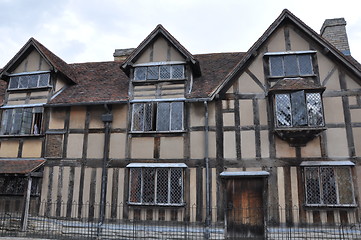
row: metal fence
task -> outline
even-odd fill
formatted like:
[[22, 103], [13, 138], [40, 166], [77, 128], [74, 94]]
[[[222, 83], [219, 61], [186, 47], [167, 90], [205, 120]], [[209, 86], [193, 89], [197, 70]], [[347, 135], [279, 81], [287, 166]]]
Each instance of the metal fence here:
[[[69, 217], [64, 213], [56, 211], [56, 206], [61, 206], [64, 211], [70, 207], [68, 203], [50, 203], [40, 203], [38, 209], [30, 211], [26, 231], [21, 231], [21, 213], [11, 212], [0, 212], [0, 236], [28, 237], [54, 239], [180, 239], [275, 239], [357, 239], [361, 239], [361, 223], [352, 214], [347, 213], [349, 219], [345, 222], [342, 218], [318, 223], [310, 223], [299, 221], [287, 221], [287, 214], [293, 211], [299, 213], [299, 208], [291, 208], [285, 209], [281, 208], [253, 209], [228, 209], [224, 211], [224, 220], [218, 221], [213, 221], [208, 224], [203, 220], [195, 221], [181, 214], [173, 218], [166, 217], [162, 220], [163, 216], [158, 215], [158, 219], [148, 220], [151, 213], [155, 214], [155, 210], [142, 208], [132, 210], [136, 213], [138, 209], [140, 214], [129, 214], [128, 219], [124, 219], [108, 217], [101, 221], [95, 216], [73, 215]], [[73, 208], [79, 213], [79, 209], [99, 209], [99, 205], [89, 204], [74, 204]], [[197, 213], [196, 206], [188, 208], [182, 208], [184, 213]], [[259, 216], [262, 212], [266, 214], [264, 218]], [[255, 213], [255, 216], [250, 216], [249, 213]], [[212, 209], [212, 212], [217, 212], [217, 209]], [[123, 209], [122, 205], [117, 209]], [[108, 216], [112, 216], [110, 211]]]

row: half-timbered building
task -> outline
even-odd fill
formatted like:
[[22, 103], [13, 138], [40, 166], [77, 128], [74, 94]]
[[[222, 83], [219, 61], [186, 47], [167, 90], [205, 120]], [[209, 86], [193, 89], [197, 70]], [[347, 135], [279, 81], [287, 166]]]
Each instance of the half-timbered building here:
[[[0, 205], [2, 209], [23, 209], [63, 218], [84, 217], [98, 219], [122, 219], [227, 222], [228, 226], [247, 224], [257, 229], [264, 224], [265, 215], [275, 221], [295, 224], [314, 223], [349, 222], [359, 220], [360, 205], [361, 173], [361, 65], [351, 56], [343, 18], [326, 20], [319, 34], [287, 10], [284, 10], [247, 52], [201, 54], [193, 55], [160, 24], [135, 49], [117, 49], [114, 53], [114, 61], [67, 64], [32, 37], [1, 71], [0, 190]], [[270, 212], [263, 210], [274, 207], [278, 210]], [[235, 209], [248, 209], [237, 214]]]

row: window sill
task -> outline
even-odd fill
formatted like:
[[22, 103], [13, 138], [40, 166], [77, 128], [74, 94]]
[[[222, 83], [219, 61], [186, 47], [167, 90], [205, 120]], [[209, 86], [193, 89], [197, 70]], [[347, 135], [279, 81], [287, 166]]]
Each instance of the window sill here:
[[150, 204], [142, 203], [135, 203], [129, 202], [127, 203], [129, 206], [136, 207], [151, 207], [149, 206], [156, 207], [182, 207], [186, 206], [186, 203], [174, 204], [152, 204], [148, 203]]
[[331, 208], [329, 209], [334, 208], [356, 208], [357, 206], [357, 204], [332, 204], [334, 205], [326, 204], [305, 204], [304, 206], [307, 208], [318, 208], [316, 209], [321, 208]]
[[49, 89], [53, 87], [51, 86], [45, 86], [43, 87], [26, 88], [12, 89], [7, 89], [8, 92], [21, 92], [36, 91], [48, 90]]
[[183, 82], [188, 79], [184, 78], [180, 78], [178, 79], [164, 79], [148, 80], [132, 80], [132, 82], [136, 84], [153, 83], [170, 82]]
[[29, 138], [27, 137], [32, 138], [38, 138], [46, 136], [43, 134], [24, 134], [22, 135], [0, 135], [0, 138]]
[[149, 134], [147, 135], [156, 134], [163, 134], [167, 135], [172, 134], [177, 134], [184, 133], [187, 131], [185, 130], [179, 130], [175, 131], [131, 131], [128, 133], [133, 134]]

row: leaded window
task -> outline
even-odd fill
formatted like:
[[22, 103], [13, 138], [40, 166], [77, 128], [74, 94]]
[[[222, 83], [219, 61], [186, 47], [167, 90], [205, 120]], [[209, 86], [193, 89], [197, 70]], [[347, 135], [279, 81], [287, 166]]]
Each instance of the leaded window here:
[[338, 167], [330, 166], [314, 166], [312, 167], [305, 167], [304, 170], [305, 179], [306, 201], [306, 205], [311, 206], [351, 206], [355, 205], [354, 191], [353, 186], [352, 180], [351, 169], [349, 166], [336, 166]]
[[183, 131], [183, 124], [184, 102], [151, 102], [149, 103], [136, 103], [132, 104], [132, 124], [131, 129], [135, 132], [142, 132], [159, 131], [164, 132]]
[[1, 128], [1, 132], [0, 130], [1, 135], [36, 135], [41, 133], [42, 123], [42, 114], [43, 110], [42, 107], [38, 107], [34, 108], [21, 108], [5, 109], [3, 110]]
[[8, 88], [9, 90], [24, 89], [37, 88], [48, 87], [49, 85], [50, 77], [50, 73], [42, 73], [38, 74], [31, 74], [21, 75], [17, 74], [10, 77], [10, 80]]
[[[0, 177], [0, 194], [3, 195], [24, 195], [24, 194], [26, 190], [28, 181], [27, 178], [22, 177], [10, 176], [2, 176], [4, 177]], [[32, 180], [31, 191], [31, 195], [38, 195], [40, 194], [39, 183], [39, 178], [33, 178]]]
[[321, 94], [318, 92], [307, 92], [303, 90], [287, 93], [283, 93], [275, 94], [275, 105], [276, 127], [320, 127], [324, 126], [323, 112]]
[[149, 66], [145, 66], [135, 67], [134, 72], [134, 80], [136, 81], [157, 80], [171, 80], [184, 79], [185, 77], [185, 72], [184, 65], [177, 64], [179, 65], [169, 65]]
[[314, 74], [312, 60], [312, 54], [286, 54], [282, 55], [269, 56], [269, 61], [270, 77], [285, 77], [306, 76]]
[[151, 168], [146, 167], [144, 168], [130, 168], [129, 193], [129, 203], [132, 204], [157, 205], [183, 205], [183, 168]]

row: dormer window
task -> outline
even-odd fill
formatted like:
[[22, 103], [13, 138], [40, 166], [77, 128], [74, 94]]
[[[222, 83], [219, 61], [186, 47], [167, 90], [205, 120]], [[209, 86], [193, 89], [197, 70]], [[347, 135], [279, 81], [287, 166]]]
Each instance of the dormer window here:
[[14, 74], [10, 75], [10, 80], [8, 88], [10, 90], [27, 89], [40, 88], [47, 87], [49, 86], [50, 78], [50, 73], [48, 72], [38, 72], [34, 73], [26, 73]]
[[134, 68], [134, 81], [146, 81], [151, 80], [149, 81], [166, 80], [181, 80], [185, 78], [185, 69], [183, 64], [169, 64], [165, 65], [160, 65], [142, 66], [138, 66]]

